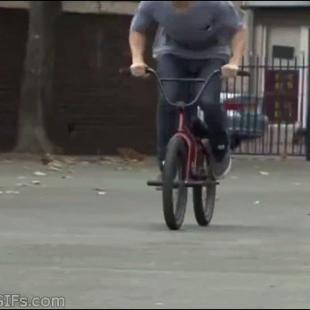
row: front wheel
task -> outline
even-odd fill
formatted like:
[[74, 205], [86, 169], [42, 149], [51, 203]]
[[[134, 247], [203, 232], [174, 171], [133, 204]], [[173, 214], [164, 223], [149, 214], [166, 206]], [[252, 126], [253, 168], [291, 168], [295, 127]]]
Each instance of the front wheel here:
[[167, 147], [167, 151], [163, 173], [163, 211], [166, 224], [172, 230], [178, 230], [183, 224], [185, 215], [187, 200], [187, 187], [185, 186], [187, 155], [187, 149], [183, 140], [179, 136], [174, 136], [170, 141]]

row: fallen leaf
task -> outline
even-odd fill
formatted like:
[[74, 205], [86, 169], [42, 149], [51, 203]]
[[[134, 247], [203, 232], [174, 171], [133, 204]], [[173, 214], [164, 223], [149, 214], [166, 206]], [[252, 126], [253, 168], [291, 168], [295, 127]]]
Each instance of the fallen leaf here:
[[262, 203], [261, 202], [257, 200], [257, 201], [254, 202], [254, 205], [258, 205]]
[[51, 170], [59, 171], [60, 170], [63, 168], [63, 164], [60, 162], [55, 160], [51, 162], [48, 165], [48, 169]]
[[63, 162], [68, 165], [72, 165], [76, 163], [77, 160], [74, 158], [65, 158], [64, 157]]
[[287, 159], [287, 154], [285, 152], [281, 154], [281, 159], [283, 160]]
[[49, 165], [48, 170], [53, 171], [61, 171], [61, 169], [57, 167], [50, 166]]
[[39, 185], [42, 183], [38, 180], [33, 180], [32, 183], [34, 185]]
[[105, 189], [103, 188], [95, 188], [95, 191], [105, 191]]
[[260, 174], [264, 176], [268, 176], [271, 174], [268, 172], [264, 171], [260, 171]]
[[118, 148], [117, 150], [123, 160], [129, 161], [133, 161], [140, 162], [145, 160], [146, 156], [147, 155], [142, 154], [131, 148]]
[[44, 154], [41, 158], [41, 162], [45, 165], [46, 165], [53, 161], [53, 158], [51, 154], [47, 153], [48, 154]]
[[58, 161], [52, 161], [54, 162], [50, 162], [48, 165], [48, 170], [55, 171], [61, 171], [63, 167], [62, 163], [61, 163]]
[[74, 177], [70, 176], [65, 175], [67, 176], [62, 176], [62, 179], [72, 179]]
[[9, 190], [5, 191], [6, 194], [11, 195], [18, 195], [21, 193], [19, 191]]
[[38, 176], [46, 176], [47, 174], [43, 172], [39, 171], [33, 173], [35, 174], [33, 175]]
[[105, 195], [106, 193], [105, 189], [101, 188], [96, 188], [95, 191], [96, 191], [98, 195]]
[[112, 162], [108, 161], [101, 161], [100, 164], [105, 165], [112, 165]]

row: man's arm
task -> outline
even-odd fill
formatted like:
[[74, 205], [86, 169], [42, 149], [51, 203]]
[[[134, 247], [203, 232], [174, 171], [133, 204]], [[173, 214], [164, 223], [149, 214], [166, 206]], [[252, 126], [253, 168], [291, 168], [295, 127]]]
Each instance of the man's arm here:
[[227, 78], [232, 78], [236, 77], [239, 67], [241, 64], [243, 55], [245, 50], [246, 34], [246, 30], [247, 29], [243, 28], [237, 32], [233, 37], [232, 42], [232, 56], [228, 64], [224, 66], [223, 65], [222, 72], [223, 76]]
[[245, 50], [246, 34], [246, 28], [239, 30], [234, 36], [232, 40], [232, 55], [233, 55], [230, 61], [231, 64], [234, 64], [238, 66], [241, 65], [242, 58], [244, 54]]
[[242, 59], [245, 49], [245, 45], [247, 32], [246, 27], [244, 20], [244, 15], [240, 8], [229, 1], [221, 2], [223, 6], [221, 15], [222, 22], [227, 33], [231, 33], [231, 44], [232, 56], [228, 64], [223, 67], [222, 70], [223, 76], [228, 78], [232, 78], [236, 77], [240, 64], [241, 66]]
[[146, 33], [150, 26], [155, 23], [153, 16], [153, 11], [154, 1], [142, 1], [139, 6], [133, 19], [131, 24], [129, 36], [129, 43], [131, 51], [132, 56], [132, 60], [131, 71], [134, 76], [143, 76], [146, 74], [145, 70], [147, 66], [144, 59], [146, 46]]
[[133, 75], [138, 76], [144, 76], [146, 72], [145, 71], [145, 70], [147, 66], [144, 59], [146, 44], [146, 35], [143, 33], [135, 31], [130, 31], [129, 37], [129, 41], [132, 57], [132, 61], [131, 70]]

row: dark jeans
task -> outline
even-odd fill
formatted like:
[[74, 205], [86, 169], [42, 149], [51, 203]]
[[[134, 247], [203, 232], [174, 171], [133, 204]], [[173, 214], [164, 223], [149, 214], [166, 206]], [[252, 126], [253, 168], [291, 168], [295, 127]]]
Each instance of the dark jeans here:
[[[217, 74], [210, 82], [203, 93], [198, 103], [200, 107], [204, 112], [205, 121], [207, 125], [210, 139], [210, 143], [215, 156], [222, 157], [226, 152], [229, 144], [227, 130], [227, 116], [224, 107], [220, 104], [221, 78]], [[202, 60], [190, 60], [177, 57], [173, 55], [163, 55], [158, 60], [158, 71], [161, 78], [206, 78], [215, 70], [220, 68], [225, 64], [223, 60], [218, 59]], [[158, 107], [157, 128], [157, 136], [158, 158], [161, 163], [165, 159], [166, 147], [172, 135], [176, 132], [178, 119], [176, 108], [168, 104], [161, 94]], [[164, 82], [165, 91], [169, 99], [174, 102], [181, 101], [189, 102], [189, 100], [193, 99], [202, 85], [202, 83]], [[186, 117], [189, 122], [197, 115], [197, 107], [186, 108]]]

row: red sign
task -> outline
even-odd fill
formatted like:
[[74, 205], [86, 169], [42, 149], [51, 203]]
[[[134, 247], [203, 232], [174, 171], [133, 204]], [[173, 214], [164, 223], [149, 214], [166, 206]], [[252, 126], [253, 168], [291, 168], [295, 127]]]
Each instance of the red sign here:
[[298, 100], [299, 78], [299, 74], [298, 70], [267, 70], [265, 76], [265, 96], [264, 98], [265, 110], [271, 122], [280, 123], [293, 123], [297, 122], [298, 118]]

